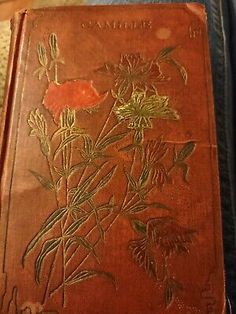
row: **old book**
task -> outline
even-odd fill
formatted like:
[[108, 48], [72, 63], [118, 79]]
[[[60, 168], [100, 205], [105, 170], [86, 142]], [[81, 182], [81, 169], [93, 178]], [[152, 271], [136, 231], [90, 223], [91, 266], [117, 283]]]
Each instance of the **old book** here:
[[1, 216], [0, 279], [1, 313], [211, 313], [225, 313], [223, 258], [219, 188], [214, 112], [205, 7], [197, 4], [103, 6], [31, 10], [18, 14], [14, 21], [8, 77], [8, 91], [6, 96], [1, 141]]

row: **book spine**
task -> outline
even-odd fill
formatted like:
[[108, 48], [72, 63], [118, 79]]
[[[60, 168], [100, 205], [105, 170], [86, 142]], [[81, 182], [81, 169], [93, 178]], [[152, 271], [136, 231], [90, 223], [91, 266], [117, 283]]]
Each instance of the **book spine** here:
[[21, 45], [25, 18], [28, 12], [26, 11], [16, 13], [14, 17], [11, 22], [11, 31], [12, 31], [7, 72], [7, 75], [5, 87], [5, 92], [3, 108], [1, 113], [0, 136], [0, 157], [1, 161], [0, 168], [0, 233], [0, 310], [2, 309], [4, 296], [6, 291], [7, 277], [5, 270], [5, 250], [7, 227], [7, 220], [8, 211], [2, 208], [2, 197], [4, 193], [2, 193], [3, 180], [3, 176], [5, 167], [6, 158], [6, 154], [10, 139], [12, 115], [14, 114], [14, 97], [17, 74], [17, 71], [19, 60], [18, 56]]

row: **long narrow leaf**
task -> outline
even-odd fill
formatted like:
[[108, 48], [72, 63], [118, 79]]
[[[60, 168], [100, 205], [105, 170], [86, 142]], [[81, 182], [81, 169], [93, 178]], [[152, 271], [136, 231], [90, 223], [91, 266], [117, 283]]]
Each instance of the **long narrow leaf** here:
[[194, 150], [196, 146], [196, 143], [192, 141], [188, 142], [187, 142], [177, 155], [175, 162], [178, 163], [180, 163], [184, 161], [191, 155]]
[[34, 248], [39, 242], [42, 238], [44, 236], [53, 228], [55, 224], [56, 224], [60, 221], [67, 211], [67, 208], [59, 208], [50, 215], [42, 226], [40, 230], [36, 235], [30, 242], [26, 248], [22, 258], [22, 265], [24, 266], [25, 259], [28, 255]]
[[104, 162], [101, 166], [101, 167], [95, 170], [82, 184], [78, 185], [77, 189], [75, 191], [71, 200], [71, 204], [73, 205], [78, 202], [78, 201], [81, 196], [86, 190], [94, 180], [99, 173], [107, 162]]
[[110, 145], [116, 142], [121, 140], [122, 139], [129, 133], [126, 132], [122, 132], [124, 133], [117, 134], [110, 137], [106, 138], [100, 142], [98, 146], [96, 147], [100, 150], [102, 150], [106, 148]]
[[30, 172], [37, 180], [45, 189], [53, 191], [54, 189], [55, 191], [55, 187], [54, 185], [50, 180], [38, 173], [32, 170], [29, 170]]
[[46, 241], [43, 246], [36, 260], [35, 265], [35, 279], [37, 284], [41, 283], [40, 282], [40, 275], [42, 266], [44, 261], [46, 257], [56, 249], [59, 245], [61, 241], [62, 240], [57, 238], [55, 239], [51, 239]]
[[65, 282], [67, 286], [68, 285], [71, 285], [76, 283], [78, 284], [86, 280], [99, 276], [105, 277], [107, 279], [112, 282], [112, 283], [116, 288], [116, 281], [114, 277], [111, 273], [101, 271], [93, 270], [83, 270], [81, 271], [80, 271], [71, 278]]
[[107, 184], [108, 184], [111, 179], [117, 168], [117, 166], [114, 166], [99, 182], [96, 186], [94, 190], [96, 190], [96, 192], [106, 185]]
[[67, 145], [80, 137], [81, 137], [81, 134], [71, 134], [62, 141], [56, 150], [54, 154], [54, 159], [56, 158], [59, 153], [63, 150], [63, 148], [67, 146]]
[[85, 221], [88, 220], [89, 216], [90, 215], [86, 215], [82, 217], [75, 221], [66, 229], [65, 234], [66, 235], [71, 235], [75, 233], [73, 232], [76, 232]]
[[136, 182], [133, 178], [128, 172], [125, 168], [124, 171], [128, 181], [128, 183], [133, 191], [134, 190], [135, 190], [137, 186]]
[[71, 238], [66, 242], [65, 247], [65, 251], [68, 251], [71, 245], [75, 243], [77, 244], [77, 246], [81, 245], [82, 246], [93, 254], [96, 258], [98, 260], [97, 254], [96, 253], [94, 249], [94, 246], [85, 238], [80, 236], [76, 236], [72, 238]]

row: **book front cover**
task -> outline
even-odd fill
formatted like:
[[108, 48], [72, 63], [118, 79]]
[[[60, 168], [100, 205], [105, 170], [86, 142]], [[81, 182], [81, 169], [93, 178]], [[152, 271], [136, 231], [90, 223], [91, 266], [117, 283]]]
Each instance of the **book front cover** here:
[[205, 8], [197, 4], [167, 5], [143, 5], [64, 8], [30, 11], [22, 14], [19, 28], [15, 75], [11, 101], [11, 115], [7, 115], [8, 139], [5, 144], [1, 186], [1, 313], [130, 313], [224, 313], [224, 285], [218, 174], [211, 78]]

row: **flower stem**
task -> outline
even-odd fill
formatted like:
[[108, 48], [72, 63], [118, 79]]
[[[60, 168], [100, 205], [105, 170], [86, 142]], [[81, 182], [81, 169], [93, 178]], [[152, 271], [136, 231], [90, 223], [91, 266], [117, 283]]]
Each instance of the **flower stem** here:
[[[45, 292], [44, 290], [43, 301], [42, 303], [45, 304], [46, 300], [48, 296], [49, 290], [50, 285], [53, 272], [55, 265], [55, 261], [57, 260], [58, 252], [59, 254], [59, 249], [60, 245], [59, 245], [55, 252], [53, 260], [50, 268], [50, 272], [49, 273], [47, 282]], [[49, 161], [49, 157], [47, 157], [47, 162], [51, 179], [52, 182], [55, 187], [56, 185], [54, 178], [53, 172], [50, 160]], [[55, 197], [57, 208], [59, 208], [60, 207], [58, 198], [58, 194], [56, 189], [54, 189], [55, 193]]]
[[[68, 265], [75, 255], [79, 247], [80, 246], [77, 246], [73, 253], [71, 255], [66, 262], [66, 265]], [[88, 237], [97, 227], [97, 222], [84, 236], [84, 238]], [[110, 212], [109, 214], [100, 220], [100, 224], [101, 223], [107, 219], [111, 214]], [[93, 214], [93, 212], [90, 213]]]
[[[74, 276], [81, 266], [88, 258], [90, 256], [91, 252], [89, 251], [77, 266], [75, 270], [70, 273], [71, 274], [67, 276], [66, 281], [68, 281]], [[121, 213], [117, 213], [114, 218], [109, 225], [105, 228], [104, 227], [104, 232], [107, 232], [111, 227], [119, 216], [120, 214]], [[50, 297], [54, 295], [57, 292], [63, 287], [63, 283], [61, 283], [52, 291], [50, 293]], [[93, 244], [94, 249], [97, 246], [101, 239], [101, 237], [100, 235], [94, 243]], [[97, 224], [95, 224], [95, 226], [88, 232], [86, 236], [88, 236], [91, 232], [97, 228]], [[104, 218], [101, 222], [103, 221], [111, 215], [109, 215], [105, 217]], [[70, 261], [73, 258], [73, 257], [70, 257]], [[73, 254], [73, 256], [75, 255], [75, 251]], [[68, 259], [67, 263], [67, 265], [69, 261]]]
[[[125, 197], [121, 206], [121, 210], [125, 208], [126, 207], [126, 203], [129, 192], [129, 184], [127, 181], [126, 190]], [[132, 174], [136, 158], [136, 154], [137, 148], [135, 148], [134, 151], [131, 165], [130, 170], [130, 174]]]
[[97, 138], [96, 143], [98, 143], [102, 135], [108, 124], [110, 118], [112, 114], [113, 110], [117, 103], [117, 100], [116, 100], [111, 108], [109, 113], [103, 126]]

